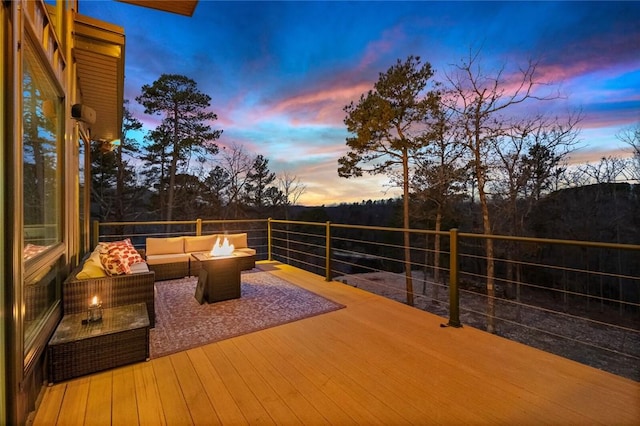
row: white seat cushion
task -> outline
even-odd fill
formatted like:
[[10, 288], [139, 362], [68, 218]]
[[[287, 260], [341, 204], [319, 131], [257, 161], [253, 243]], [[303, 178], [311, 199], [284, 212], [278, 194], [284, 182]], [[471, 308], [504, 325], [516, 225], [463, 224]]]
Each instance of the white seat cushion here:
[[149, 272], [149, 268], [145, 262], [139, 262], [131, 265], [130, 264], [131, 272], [132, 274]]

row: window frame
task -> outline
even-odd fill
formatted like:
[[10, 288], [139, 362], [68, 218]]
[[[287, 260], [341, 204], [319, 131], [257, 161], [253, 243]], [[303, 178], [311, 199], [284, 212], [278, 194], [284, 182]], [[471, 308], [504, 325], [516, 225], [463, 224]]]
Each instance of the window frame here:
[[[67, 112], [65, 106], [65, 91], [31, 26], [25, 22], [19, 58], [20, 110], [24, 109], [23, 97], [25, 69], [23, 65], [25, 60], [26, 49], [30, 49], [33, 56], [40, 66], [42, 74], [58, 97], [60, 107], [57, 112], [56, 121], [56, 168], [55, 172], [56, 188], [56, 241], [41, 252], [29, 259], [24, 259], [23, 253], [25, 246], [25, 221], [21, 220], [19, 243], [23, 272], [20, 284], [20, 340], [22, 344], [23, 367], [25, 374], [37, 361], [40, 354], [45, 349], [49, 336], [55, 328], [61, 314], [61, 291], [63, 275], [66, 269], [66, 215], [65, 198], [66, 188], [64, 171], [66, 164], [65, 149]], [[41, 316], [31, 330], [27, 330], [25, 322], [26, 314], [26, 286], [44, 279], [49, 279], [55, 277], [52, 301], [43, 310]], [[24, 209], [24, 118], [20, 118], [19, 146], [20, 166], [17, 170], [20, 194], [20, 206], [16, 206], [16, 210], [22, 213]]]

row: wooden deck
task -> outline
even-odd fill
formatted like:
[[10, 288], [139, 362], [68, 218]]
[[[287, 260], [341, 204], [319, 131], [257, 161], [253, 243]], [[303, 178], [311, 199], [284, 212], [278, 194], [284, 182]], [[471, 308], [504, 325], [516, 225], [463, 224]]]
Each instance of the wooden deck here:
[[275, 263], [261, 263], [258, 267], [347, 306], [340, 310], [212, 344], [154, 360], [93, 375], [48, 387], [34, 418], [33, 425], [114, 424], [180, 425], [247, 424], [470, 424], [541, 425], [640, 424], [640, 383], [620, 377], [471, 328], [443, 328], [444, 319], [336, 282], [326, 283], [323, 278], [288, 266]]

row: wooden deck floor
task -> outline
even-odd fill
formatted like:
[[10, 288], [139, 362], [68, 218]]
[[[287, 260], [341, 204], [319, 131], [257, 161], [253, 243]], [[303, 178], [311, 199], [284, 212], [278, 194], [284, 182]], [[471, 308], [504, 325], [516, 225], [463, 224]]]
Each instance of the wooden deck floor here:
[[201, 347], [169, 356], [93, 375], [48, 387], [34, 419], [34, 425], [113, 424], [133, 425], [294, 424], [471, 424], [539, 425], [640, 424], [640, 383], [626, 379], [471, 328], [443, 328], [444, 319], [339, 283], [325, 283], [321, 277], [278, 263], [262, 263], [258, 267], [347, 306], [340, 310]]

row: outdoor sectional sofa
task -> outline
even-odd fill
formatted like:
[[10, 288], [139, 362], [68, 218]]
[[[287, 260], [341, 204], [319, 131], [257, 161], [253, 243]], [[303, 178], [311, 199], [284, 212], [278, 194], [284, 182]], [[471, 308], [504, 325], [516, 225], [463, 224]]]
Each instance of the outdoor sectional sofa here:
[[199, 236], [185, 236], [162, 238], [146, 238], [145, 258], [150, 270], [155, 272], [155, 279], [159, 281], [180, 278], [187, 276], [198, 276], [201, 269], [201, 263], [191, 256], [195, 253], [209, 253], [218, 239], [223, 240], [227, 238], [230, 244], [234, 245], [233, 256], [240, 257], [240, 270], [249, 270], [255, 267], [255, 250], [248, 247], [246, 232], [235, 234], [215, 234]]
[[[149, 319], [150, 327], [155, 327], [155, 314], [154, 291], [155, 273], [148, 268], [145, 262], [141, 262], [131, 265], [131, 273], [119, 275], [108, 275], [102, 267], [99, 252], [99, 246], [79, 265], [73, 270], [63, 284], [62, 291], [63, 313], [66, 315], [87, 312], [89, 303], [93, 296], [97, 296], [100, 300], [103, 308], [109, 308], [145, 302]], [[138, 250], [140, 255], [144, 260], [144, 250]]]

